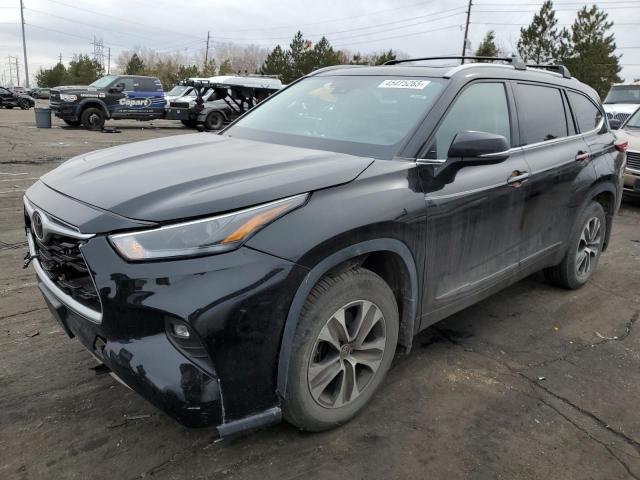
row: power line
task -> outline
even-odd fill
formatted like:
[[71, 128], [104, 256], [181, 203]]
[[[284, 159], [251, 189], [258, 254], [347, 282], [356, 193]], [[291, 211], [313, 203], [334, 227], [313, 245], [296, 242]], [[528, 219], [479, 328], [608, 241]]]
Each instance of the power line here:
[[[432, 0], [406, 5], [400, 7], [396, 7], [360, 15], [345, 17], [322, 20], [314, 22], [304, 23], [293, 25], [283, 25], [264, 28], [260, 29], [261, 31], [277, 29], [299, 29], [299, 27], [339, 22], [367, 17], [398, 10], [403, 10], [420, 5], [431, 4]], [[250, 31], [254, 31], [257, 29], [254, 28], [250, 29], [226, 30], [219, 30], [220, 33], [230, 33]], [[463, 8], [462, 6], [457, 8]]]
[[428, 30], [424, 30], [416, 32], [386, 37], [363, 40], [359, 41], [334, 44], [332, 45], [337, 47], [342, 46], [364, 43], [368, 43], [393, 39], [400, 38], [417, 35], [439, 31], [451, 28], [458, 28], [460, 27], [459, 23], [454, 25], [451, 25], [434, 29]]
[[[137, 22], [120, 17], [99, 12], [75, 5], [68, 4], [57, 0], [47, 0], [50, 2], [65, 6], [71, 8], [75, 10], [79, 10], [94, 14], [103, 17], [112, 18], [122, 22], [145, 27], [149, 27], [149, 24]], [[193, 35], [187, 34], [154, 26], [153, 29], [156, 30], [160, 30], [173, 33], [177, 35], [194, 38], [200, 38]]]

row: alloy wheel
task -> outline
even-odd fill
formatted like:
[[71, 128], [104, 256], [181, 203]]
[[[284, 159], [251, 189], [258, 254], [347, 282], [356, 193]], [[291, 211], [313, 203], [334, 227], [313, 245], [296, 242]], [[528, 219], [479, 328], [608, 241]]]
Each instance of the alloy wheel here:
[[600, 219], [596, 217], [591, 217], [586, 223], [583, 229], [578, 245], [576, 257], [576, 271], [579, 276], [583, 277], [590, 274], [595, 260], [599, 252], [601, 240], [601, 223]]
[[356, 300], [345, 305], [336, 311], [322, 328], [315, 344], [308, 368], [307, 376], [309, 390], [313, 399], [320, 405], [327, 408], [339, 408], [351, 403], [362, 394], [376, 374], [381, 364], [386, 344], [386, 324], [381, 309], [375, 304], [366, 300]]

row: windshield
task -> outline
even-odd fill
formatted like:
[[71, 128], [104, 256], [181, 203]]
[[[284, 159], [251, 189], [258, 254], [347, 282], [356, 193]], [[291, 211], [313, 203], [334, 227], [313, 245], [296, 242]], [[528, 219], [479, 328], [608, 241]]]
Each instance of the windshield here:
[[390, 158], [396, 153], [400, 143], [416, 126], [436, 100], [444, 85], [444, 80], [406, 77], [356, 76], [319, 76], [305, 79], [278, 94], [247, 114], [224, 133], [228, 135], [269, 142], [385, 158]]
[[101, 78], [97, 80], [90, 84], [90, 86], [98, 88], [104, 88], [109, 86], [117, 77], [115, 76], [110, 75]]
[[628, 120], [624, 127], [629, 128], [640, 129], [640, 109], [638, 109]]
[[180, 96], [184, 94], [187, 90], [191, 88], [192, 87], [181, 85], [175, 85], [167, 94], [166, 92], [166, 96]]
[[640, 85], [628, 85], [624, 86], [612, 86], [606, 98], [604, 103], [623, 103], [640, 104]]

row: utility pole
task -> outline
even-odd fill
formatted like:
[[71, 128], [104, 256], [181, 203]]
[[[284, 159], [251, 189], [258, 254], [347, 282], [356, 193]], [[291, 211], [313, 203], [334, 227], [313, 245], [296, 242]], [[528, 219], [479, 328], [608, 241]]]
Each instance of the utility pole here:
[[27, 52], [25, 36], [25, 32], [24, 11], [23, 0], [20, 0], [21, 24], [22, 30], [23, 52], [24, 57], [25, 77], [26, 88], [30, 88], [29, 79], [29, 75], [27, 57]]
[[[462, 56], [465, 57], [467, 45], [468, 39], [468, 34], [472, 4], [472, 0], [469, 0], [468, 5], [465, 28], [463, 45], [462, 50]], [[461, 65], [465, 63], [465, 60], [464, 58], [461, 61]]]
[[110, 74], [110, 60], [111, 54], [110, 50], [111, 50], [109, 46], [108, 49], [108, 59], [107, 74]]
[[62, 64], [62, 54], [60, 51], [59, 58], [59, 63]]
[[13, 83], [13, 79], [12, 62], [12, 56], [9, 55], [8, 57], [9, 73], [9, 84], [11, 84]]
[[15, 58], [16, 76], [16, 80], [17, 86], [20, 86], [19, 73], [19, 58], [17, 55]]
[[209, 49], [210, 35], [210, 31], [207, 32], [207, 37], [205, 55], [204, 64], [203, 69], [206, 69], [208, 60]]

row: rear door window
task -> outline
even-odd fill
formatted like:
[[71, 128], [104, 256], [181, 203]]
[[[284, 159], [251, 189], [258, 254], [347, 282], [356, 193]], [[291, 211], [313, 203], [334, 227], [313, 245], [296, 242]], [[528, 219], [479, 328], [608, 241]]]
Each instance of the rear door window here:
[[542, 142], [568, 136], [567, 120], [561, 92], [558, 88], [527, 84], [516, 84], [518, 114], [521, 140], [524, 145]]
[[568, 95], [571, 106], [581, 132], [587, 132], [595, 129], [599, 127], [602, 120], [603, 116], [599, 108], [590, 100], [585, 96], [576, 92], [568, 91]]
[[141, 78], [136, 80], [134, 87], [136, 91], [147, 92], [153, 92], [157, 91], [161, 88], [154, 79], [148, 78]]
[[466, 131], [477, 131], [503, 135], [511, 145], [511, 132], [509, 111], [504, 83], [494, 82], [483, 82], [473, 84], [464, 90], [455, 101], [438, 128], [434, 141], [429, 148], [426, 157], [432, 159], [446, 159], [450, 145], [457, 134]]

